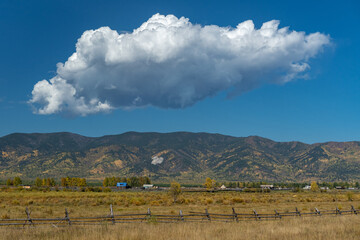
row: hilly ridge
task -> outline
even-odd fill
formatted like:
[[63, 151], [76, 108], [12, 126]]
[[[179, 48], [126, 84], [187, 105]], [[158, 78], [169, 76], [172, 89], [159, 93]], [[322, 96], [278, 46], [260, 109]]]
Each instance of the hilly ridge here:
[[[181, 132], [167, 133], [148, 133], [128, 132], [123, 134], [98, 137], [87, 137], [76, 134], [64, 133], [32, 134], [15, 133], [0, 138], [0, 173], [3, 178], [11, 177], [20, 175], [24, 178], [45, 177], [53, 177], [58, 178], [66, 176], [86, 177], [90, 179], [101, 179], [106, 176], [117, 176], [146, 175], [155, 180], [162, 181], [173, 179], [184, 182], [194, 182], [201, 181], [208, 176], [218, 180], [255, 181], [263, 180], [272, 181], [307, 181], [311, 180], [334, 181], [345, 181], [358, 180], [360, 176], [360, 142], [333, 142], [310, 144], [298, 142], [276, 142], [268, 139], [255, 136], [247, 137], [235, 137], [218, 134]], [[159, 164], [151, 164], [154, 156], [164, 160]]]

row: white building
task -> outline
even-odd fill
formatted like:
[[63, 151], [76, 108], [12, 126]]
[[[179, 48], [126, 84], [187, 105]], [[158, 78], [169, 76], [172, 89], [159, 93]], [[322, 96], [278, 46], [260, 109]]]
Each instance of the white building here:
[[150, 189], [154, 187], [154, 185], [152, 184], [143, 184], [143, 188], [146, 189]]

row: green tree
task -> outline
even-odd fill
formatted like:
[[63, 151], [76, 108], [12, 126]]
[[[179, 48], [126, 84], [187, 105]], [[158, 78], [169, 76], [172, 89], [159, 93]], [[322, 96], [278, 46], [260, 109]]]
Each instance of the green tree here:
[[35, 186], [37, 187], [41, 187], [42, 185], [42, 181], [38, 176], [35, 181]]
[[51, 185], [51, 180], [52, 179], [48, 178], [46, 180], [46, 186], [50, 187]]
[[87, 185], [86, 180], [85, 178], [81, 178], [80, 180], [79, 178], [78, 185], [77, 186], [81, 187], [85, 187]]
[[145, 185], [145, 178], [143, 177], [139, 177], [138, 181], [139, 179], [139, 185], [142, 186], [143, 186], [144, 183]]
[[53, 179], [55, 178], [51, 178], [50, 181], [50, 186], [55, 186], [56, 184], [55, 180]]
[[126, 177], [122, 177], [120, 180], [120, 182], [128, 183], [127, 182], [127, 178]]
[[114, 186], [117, 184], [115, 182], [116, 180], [114, 176], [110, 178], [109, 177], [109, 181], [108, 186]]
[[169, 190], [169, 193], [173, 198], [175, 204], [178, 197], [181, 193], [181, 188], [180, 184], [176, 182], [172, 182]]
[[134, 176], [130, 178], [130, 186], [134, 187], [138, 187], [141, 186], [138, 178]]
[[316, 192], [320, 191], [319, 190], [319, 187], [317, 183], [314, 181], [312, 182], [311, 183], [311, 191]]
[[7, 179], [6, 185], [8, 186], [12, 186], [13, 184], [13, 180], [9, 178], [10, 179]]
[[109, 185], [109, 179], [110, 178], [106, 177], [105, 178], [103, 181], [103, 185], [104, 187], [108, 187]]
[[14, 186], [18, 186], [22, 184], [22, 181], [20, 177], [15, 177], [13, 183]]
[[61, 186], [64, 187], [68, 186], [67, 183], [67, 179], [65, 178], [61, 178]]

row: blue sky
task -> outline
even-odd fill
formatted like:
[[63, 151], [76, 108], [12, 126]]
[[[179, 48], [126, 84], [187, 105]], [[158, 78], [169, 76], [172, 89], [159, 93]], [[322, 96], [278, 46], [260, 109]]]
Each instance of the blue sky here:
[[[90, 136], [98, 136], [122, 133], [127, 131], [160, 132], [186, 131], [219, 133], [236, 136], [257, 135], [279, 141], [288, 141], [295, 140], [309, 143], [329, 141], [343, 141], [360, 140], [360, 93], [360, 51], [359, 42], [360, 4], [356, 1], [202, 1], [91, 1], [0, 1], [0, 14], [0, 137], [15, 132], [51, 132], [68, 131]], [[311, 68], [307, 73], [308, 79], [296, 79], [284, 84], [266, 84], [228, 99], [225, 91], [221, 91], [194, 104], [185, 108], [172, 108], [144, 107], [127, 110], [119, 109], [106, 113], [90, 114], [86, 116], [67, 116], [63, 114], [34, 114], [33, 109], [27, 102], [31, 99], [34, 86], [38, 81], [55, 77], [58, 62], [64, 63], [75, 51], [75, 44], [84, 31], [107, 26], [119, 32], [131, 32], [157, 13], [165, 15], [172, 14], [179, 18], [185, 16], [192, 24], [227, 26], [236, 27], [238, 23], [251, 19], [257, 29], [265, 22], [275, 19], [280, 21], [280, 28], [289, 26], [291, 30], [303, 31], [308, 34], [316, 32], [330, 35], [332, 43], [308, 62]]]

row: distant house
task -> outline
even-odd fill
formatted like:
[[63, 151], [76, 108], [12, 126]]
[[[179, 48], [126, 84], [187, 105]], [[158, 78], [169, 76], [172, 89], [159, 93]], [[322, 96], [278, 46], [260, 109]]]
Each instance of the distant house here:
[[226, 188], [225, 184], [224, 186], [223, 184], [220, 188], [221, 190], [225, 190]]
[[145, 189], [149, 189], [154, 188], [154, 185], [152, 184], [143, 184], [143, 188]]
[[310, 185], [306, 185], [306, 186], [302, 188], [305, 190], [310, 190], [311, 188], [311, 186]]
[[122, 189], [126, 189], [128, 186], [126, 182], [119, 182], [115, 185], [119, 188]]
[[272, 185], [260, 185], [261, 189], [272, 189], [275, 187]]

